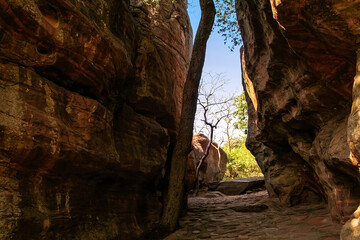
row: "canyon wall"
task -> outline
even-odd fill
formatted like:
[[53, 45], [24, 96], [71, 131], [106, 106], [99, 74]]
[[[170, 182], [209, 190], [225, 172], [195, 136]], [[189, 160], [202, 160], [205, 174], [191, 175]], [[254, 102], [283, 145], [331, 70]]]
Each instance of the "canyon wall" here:
[[0, 239], [144, 239], [144, 234], [160, 217], [162, 205], [162, 179], [165, 173], [167, 159], [173, 143], [181, 109], [183, 88], [190, 56], [192, 33], [184, 2], [160, 1], [159, 7], [142, 1], [114, 0], [0, 0], [0, 212]]
[[309, 0], [305, 1], [275, 0], [238, 0], [236, 4], [237, 14], [243, 40], [242, 58], [243, 84], [246, 89], [249, 109], [249, 120], [247, 146], [255, 156], [265, 176], [268, 191], [273, 196], [278, 196], [283, 204], [288, 205], [318, 201], [327, 201], [334, 219], [344, 223], [354, 211], [360, 202], [360, 184], [359, 161], [360, 157], [359, 136], [359, 91], [358, 82], [360, 67], [360, 60], [357, 52], [360, 46], [360, 0], [325, 1]]

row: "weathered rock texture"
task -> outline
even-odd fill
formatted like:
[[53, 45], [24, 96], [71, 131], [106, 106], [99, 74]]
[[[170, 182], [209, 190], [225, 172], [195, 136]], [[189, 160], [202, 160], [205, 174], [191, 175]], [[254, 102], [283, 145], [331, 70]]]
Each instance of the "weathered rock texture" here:
[[255, 156], [265, 176], [267, 187], [271, 195], [278, 195], [283, 204], [292, 205], [298, 203], [325, 199], [329, 204], [333, 218], [342, 222], [346, 221], [359, 204], [360, 196], [360, 179], [358, 159], [360, 159], [359, 134], [360, 122], [358, 113], [360, 106], [359, 102], [358, 75], [355, 79], [357, 62], [356, 53], [360, 45], [360, 0], [320, 1], [315, 0], [299, 1], [291, 1], [245, 0], [237, 1], [236, 8], [244, 44], [242, 54], [243, 81], [247, 91], [247, 99], [249, 107], [249, 124], [247, 146]]
[[179, 119], [182, 101], [181, 97], [190, 53], [192, 33], [184, 2], [160, 1], [160, 8], [153, 7], [140, 1], [96, 0], [92, 1], [74, 0], [12, 0], [0, 0], [0, 215], [0, 239], [143, 239], [143, 233], [159, 220], [161, 212], [161, 188], [159, 184]]
[[250, 189], [259, 188], [264, 190], [264, 177], [250, 177], [246, 178], [242, 178], [227, 180], [217, 182], [213, 182], [209, 184], [208, 185], [209, 190], [213, 191], [217, 191], [222, 193], [226, 195], [238, 195], [245, 192]]
[[355, 240], [360, 239], [360, 205], [357, 210], [354, 213], [351, 220], [348, 221], [342, 228], [341, 234], [340, 237], [341, 240]]
[[[199, 179], [201, 184], [205, 185], [210, 182], [219, 181], [223, 179], [226, 169], [227, 157], [226, 153], [219, 147], [217, 143], [213, 142], [210, 148], [209, 154], [204, 161], [199, 171]], [[209, 139], [203, 134], [197, 134], [193, 136], [192, 146], [193, 148], [188, 157], [187, 169], [186, 176], [186, 185], [190, 188], [194, 187], [195, 181], [195, 172], [196, 166], [204, 155], [207, 147], [209, 143]]]

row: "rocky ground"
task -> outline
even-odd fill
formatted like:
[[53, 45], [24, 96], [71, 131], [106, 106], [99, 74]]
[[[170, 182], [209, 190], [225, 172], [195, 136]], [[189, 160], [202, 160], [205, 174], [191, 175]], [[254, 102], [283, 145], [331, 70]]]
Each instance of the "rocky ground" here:
[[316, 240], [324, 240], [339, 239], [341, 227], [341, 225], [332, 222], [327, 205], [323, 204], [316, 204], [304, 205], [287, 208], [281, 206], [277, 199], [270, 199], [266, 191], [260, 191], [234, 196], [226, 196], [219, 192], [209, 192], [200, 197], [190, 197], [188, 201], [189, 208], [187, 214], [180, 220], [180, 228], [174, 233], [163, 240], [191, 240], [195, 239], [248, 240], [293, 239]]

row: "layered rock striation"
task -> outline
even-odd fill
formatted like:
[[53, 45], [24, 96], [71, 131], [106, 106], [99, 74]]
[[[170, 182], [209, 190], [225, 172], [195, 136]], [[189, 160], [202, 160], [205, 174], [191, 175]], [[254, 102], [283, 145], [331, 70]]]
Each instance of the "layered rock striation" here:
[[96, 0], [92, 1], [74, 0], [48, 1], [42, 0], [16, 1], [0, 0], [0, 203], [0, 239], [131, 239], [144, 238], [144, 234], [160, 217], [162, 205], [162, 190], [160, 181], [164, 174], [180, 114], [182, 101], [182, 92], [191, 51], [192, 33], [184, 2], [161, 1], [158, 7], [139, 1]]
[[334, 219], [345, 222], [360, 203], [359, 143], [358, 90], [359, 59], [357, 52], [360, 46], [360, 26], [359, 22], [360, 1], [315, 1], [289, 1], [245, 0], [236, 2], [237, 15], [242, 34], [243, 42], [242, 58], [243, 84], [246, 89], [249, 109], [249, 120], [247, 146], [255, 156], [264, 174], [268, 191], [274, 196], [279, 196], [282, 203], [287, 205], [324, 200], [328, 202]]

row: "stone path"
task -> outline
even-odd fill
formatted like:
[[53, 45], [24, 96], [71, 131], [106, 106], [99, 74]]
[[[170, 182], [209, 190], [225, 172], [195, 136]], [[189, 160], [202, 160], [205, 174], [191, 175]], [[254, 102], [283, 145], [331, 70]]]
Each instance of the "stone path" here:
[[180, 220], [180, 229], [163, 240], [192, 240], [196, 239], [247, 240], [280, 240], [284, 239], [325, 240], [339, 239], [341, 225], [332, 222], [329, 212], [326, 204], [316, 204], [297, 206], [289, 208], [282, 207], [276, 199], [269, 199], [266, 191], [259, 192], [235, 196], [225, 196], [220, 193], [211, 193], [203, 197], [195, 197], [189, 198], [188, 203], [189, 207], [187, 215]]

